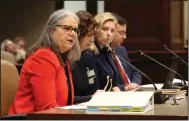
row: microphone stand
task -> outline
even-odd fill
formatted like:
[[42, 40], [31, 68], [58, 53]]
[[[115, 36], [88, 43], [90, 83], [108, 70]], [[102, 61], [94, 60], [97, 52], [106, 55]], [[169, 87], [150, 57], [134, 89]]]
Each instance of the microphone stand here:
[[[189, 64], [185, 61], [171, 50], [165, 45], [163, 45], [164, 49], [168, 51], [173, 54], [173, 55], [181, 60], [181, 62], [183, 62], [187, 67], [188, 65]], [[188, 87], [185, 81], [183, 81], [184, 83], [184, 87], [181, 89], [186, 90], [187, 90], [186, 96], [188, 96]]]
[[172, 51], [165, 45], [163, 45], [165, 50], [166, 50], [173, 54], [175, 57], [180, 58], [180, 59], [184, 64], [188, 66], [188, 63], [186, 62], [176, 54]]
[[[147, 55], [142, 51], [140, 50], [137, 51], [142, 55], [143, 55], [153, 61], [157, 63], [167, 69], [173, 72], [179, 76], [180, 78], [181, 76], [181, 81], [185, 82], [184, 83], [184, 86], [180, 89], [183, 90], [187, 90], [186, 97], [188, 94], [188, 88], [187, 84], [184, 79], [180, 74], [175, 71], [171, 69], [159, 62]], [[179, 57], [178, 56], [178, 58], [179, 58]]]
[[147, 55], [142, 51], [140, 49], [138, 52], [142, 55], [143, 55], [153, 61], [157, 63], [167, 69], [173, 72], [179, 76], [180, 78], [181, 76], [181, 79], [184, 83], [186, 86], [186, 83], [184, 79], [180, 74], [175, 71], [171, 69], [159, 62]]
[[160, 104], [165, 103], [165, 96], [162, 92], [158, 90], [152, 79], [151, 79], [145, 74], [138, 69], [130, 63], [123, 58], [113, 51], [112, 51], [110, 47], [103, 47], [108, 51], [109, 51], [113, 54], [117, 56], [129, 65], [136, 70], [142, 75], [148, 79], [152, 84], [155, 90], [154, 97], [154, 103], [156, 104]]

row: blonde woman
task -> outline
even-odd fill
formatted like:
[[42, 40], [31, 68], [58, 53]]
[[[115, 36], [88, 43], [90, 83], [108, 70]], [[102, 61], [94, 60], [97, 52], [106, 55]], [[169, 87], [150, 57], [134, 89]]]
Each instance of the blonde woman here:
[[1, 50], [4, 51], [5, 51], [13, 55], [15, 63], [13, 64], [23, 64], [25, 58], [26, 52], [23, 50], [18, 48], [16, 44], [11, 40], [9, 39], [5, 39], [1, 44]]
[[104, 46], [110, 46], [110, 42], [111, 43], [113, 38], [116, 25], [117, 22], [115, 18], [111, 13], [107, 12], [101, 14], [98, 14], [96, 17], [95, 15], [95, 19], [97, 22], [97, 26], [95, 31], [94, 40], [95, 40], [93, 45], [91, 47], [95, 52], [96, 53], [95, 57], [97, 61], [97, 65], [96, 67], [98, 74], [98, 78], [99, 88], [102, 89], [107, 86], [112, 87], [111, 91], [120, 91], [119, 87], [118, 86], [118, 75], [119, 75], [117, 71], [116, 66], [112, 58], [112, 54], [105, 49], [104, 50]]

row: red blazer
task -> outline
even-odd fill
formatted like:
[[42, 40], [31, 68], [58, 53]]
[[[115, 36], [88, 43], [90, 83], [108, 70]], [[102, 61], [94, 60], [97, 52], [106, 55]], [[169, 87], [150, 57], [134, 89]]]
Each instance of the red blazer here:
[[[39, 49], [25, 61], [20, 74], [19, 85], [18, 90], [17, 88], [15, 99], [13, 105], [10, 107], [9, 114], [15, 114], [28, 113], [38, 111], [55, 107], [64, 106], [67, 104], [68, 98], [68, 89], [65, 71], [63, 66], [62, 68], [59, 61], [57, 57], [51, 49], [47, 48], [42, 48], [44, 49]], [[71, 87], [72, 103], [73, 105], [74, 96], [74, 92], [72, 82], [72, 76], [70, 66], [68, 60], [66, 63], [69, 71], [69, 75]]]

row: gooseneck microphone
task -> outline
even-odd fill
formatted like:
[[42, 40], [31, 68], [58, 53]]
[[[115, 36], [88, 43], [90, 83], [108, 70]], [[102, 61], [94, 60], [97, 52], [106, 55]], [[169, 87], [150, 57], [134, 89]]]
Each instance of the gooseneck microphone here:
[[161, 63], [147, 55], [141, 50], [139, 50], [137, 51], [141, 54], [139, 55], [143, 55], [153, 61], [157, 63], [167, 69], [178, 75], [184, 83], [186, 86], [186, 83], [184, 79], [180, 74], [173, 70]]
[[113, 51], [112, 51], [111, 47], [106, 46], [102, 47], [107, 51], [111, 51], [110, 52], [118, 57], [128, 64], [130, 66], [136, 70], [142, 75], [150, 81], [153, 86], [155, 90], [154, 97], [154, 103], [157, 104], [161, 104], [165, 102], [165, 94], [164, 96], [160, 90], [159, 92], [153, 80], [149, 78], [146, 74], [142, 72], [129, 62], [127, 61], [123, 58]]
[[181, 60], [184, 64], [188, 66], [188, 63], [185, 61], [175, 53], [171, 50], [165, 45], [163, 45], [164, 49], [168, 51], [173, 54], [173, 55]]
[[113, 51], [112, 50], [110, 47], [104, 46], [105, 50], [109, 51], [121, 59], [129, 65], [136, 70], [142, 75], [148, 79], [153, 85], [155, 90], [157, 90], [157, 88], [152, 80], [153, 79], [151, 79], [145, 74], [138, 69], [130, 63], [123, 58]]

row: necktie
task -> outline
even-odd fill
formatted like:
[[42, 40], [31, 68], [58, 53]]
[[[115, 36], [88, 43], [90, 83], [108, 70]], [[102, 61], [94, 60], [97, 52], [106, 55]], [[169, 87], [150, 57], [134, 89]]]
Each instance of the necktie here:
[[116, 56], [117, 55], [113, 55], [113, 58], [118, 69], [122, 78], [122, 80], [123, 80], [125, 85], [129, 84], [129, 80], [124, 69]]

